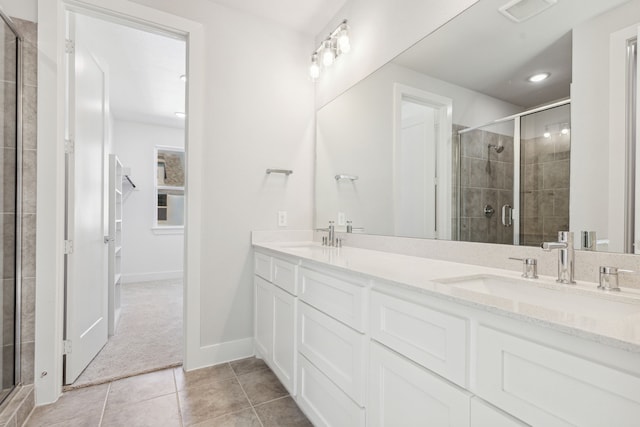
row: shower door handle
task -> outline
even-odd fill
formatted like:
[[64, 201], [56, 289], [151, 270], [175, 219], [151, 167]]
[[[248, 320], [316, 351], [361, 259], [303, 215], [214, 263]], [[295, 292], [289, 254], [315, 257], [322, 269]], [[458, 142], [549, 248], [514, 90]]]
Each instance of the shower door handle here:
[[512, 225], [512, 218], [513, 208], [508, 204], [506, 204], [502, 206], [502, 222], [503, 226], [507, 227], [511, 227]]

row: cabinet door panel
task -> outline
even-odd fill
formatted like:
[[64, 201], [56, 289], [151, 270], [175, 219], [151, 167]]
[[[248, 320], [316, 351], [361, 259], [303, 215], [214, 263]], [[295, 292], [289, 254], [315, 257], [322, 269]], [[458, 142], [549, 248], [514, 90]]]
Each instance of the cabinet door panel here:
[[273, 283], [293, 295], [297, 295], [297, 266], [289, 262], [277, 258], [273, 258]]
[[584, 426], [637, 426], [640, 419], [640, 378], [636, 376], [548, 346], [532, 342], [482, 325], [478, 330], [477, 370], [477, 392], [479, 396], [532, 425], [557, 426], [579, 425]]
[[395, 350], [425, 367], [464, 387], [467, 383], [467, 320], [420, 305], [412, 303], [374, 291], [371, 295], [371, 336], [378, 341]]
[[344, 278], [317, 272], [312, 270], [301, 268], [299, 293], [300, 299], [319, 310], [361, 332], [365, 332], [365, 315], [364, 306], [367, 290], [364, 286], [348, 281]]
[[254, 273], [257, 275], [270, 282], [272, 281], [272, 258], [264, 254], [258, 252], [254, 252]]
[[272, 365], [273, 370], [292, 396], [295, 396], [295, 383], [294, 379], [296, 351], [295, 347], [296, 327], [296, 308], [295, 297], [287, 293], [276, 287], [273, 287], [273, 342]]
[[443, 380], [436, 375], [377, 343], [372, 342], [370, 346], [370, 360], [369, 395], [367, 403], [367, 418], [369, 426], [394, 426], [469, 427], [469, 407], [471, 394]]
[[298, 403], [314, 426], [351, 427], [365, 427], [365, 411], [355, 403], [339, 388], [303, 356], [299, 356], [298, 368]]
[[269, 364], [271, 362], [273, 329], [272, 331], [273, 303], [272, 285], [256, 275], [254, 278], [255, 288], [255, 315], [254, 332], [256, 352]]

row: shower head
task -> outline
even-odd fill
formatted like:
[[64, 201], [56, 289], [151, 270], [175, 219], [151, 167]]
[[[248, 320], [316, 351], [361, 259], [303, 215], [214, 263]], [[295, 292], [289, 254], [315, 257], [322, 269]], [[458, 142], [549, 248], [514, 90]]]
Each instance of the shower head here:
[[504, 150], [504, 146], [500, 145], [497, 145], [489, 144], [489, 148], [493, 148], [494, 149], [496, 153], [500, 153]]

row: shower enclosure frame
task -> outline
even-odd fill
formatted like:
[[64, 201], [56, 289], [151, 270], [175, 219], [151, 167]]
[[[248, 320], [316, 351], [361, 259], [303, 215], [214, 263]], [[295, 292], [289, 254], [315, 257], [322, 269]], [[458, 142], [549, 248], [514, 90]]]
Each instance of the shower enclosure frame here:
[[[521, 118], [525, 116], [552, 109], [558, 107], [571, 104], [570, 98], [564, 100], [555, 102], [531, 109], [486, 123], [476, 126], [459, 130], [457, 133], [456, 143], [454, 147], [453, 157], [457, 163], [452, 166], [457, 173], [454, 178], [456, 219], [456, 240], [460, 241], [461, 217], [461, 183], [460, 176], [461, 166], [460, 162], [461, 146], [461, 136], [466, 133], [492, 125], [514, 121], [513, 152], [514, 160], [513, 193], [513, 210], [512, 214], [513, 238], [513, 245], [520, 245], [520, 170], [521, 166], [519, 161], [521, 154]], [[513, 215], [514, 212], [518, 214]]]
[[0, 404], [5, 403], [21, 383], [21, 310], [22, 300], [21, 296], [22, 284], [22, 197], [23, 128], [22, 124], [23, 114], [23, 38], [15, 24], [4, 11], [0, 8], [0, 17], [13, 33], [16, 39], [16, 123], [16, 153], [15, 186], [15, 238], [14, 255], [15, 259], [14, 292], [14, 378], [12, 390], [0, 400]]

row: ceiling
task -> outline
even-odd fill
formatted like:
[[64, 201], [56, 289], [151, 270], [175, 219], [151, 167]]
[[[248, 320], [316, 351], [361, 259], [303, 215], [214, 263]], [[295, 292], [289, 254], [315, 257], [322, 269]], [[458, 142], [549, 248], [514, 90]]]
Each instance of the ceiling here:
[[328, 22], [336, 15], [346, 2], [348, 0], [234, 0], [209, 0], [209, 1], [271, 20], [300, 32], [314, 36], [321, 32]]
[[76, 26], [76, 42], [83, 45], [108, 68], [110, 105], [114, 118], [158, 124], [175, 127], [184, 127], [184, 118], [176, 117], [175, 112], [185, 112], [185, 83], [179, 77], [185, 74], [186, 64], [186, 42], [179, 40], [78, 14]]
[[[481, 0], [466, 11], [397, 57], [393, 62], [427, 75], [497, 98], [524, 108], [530, 108], [568, 97], [571, 80], [571, 51], [572, 45], [571, 28], [584, 21], [622, 3], [627, 0], [601, 0], [595, 1], [573, 0], [559, 0], [557, 4], [536, 16], [519, 24], [508, 19], [497, 11], [499, 7], [506, 4], [508, 0]], [[526, 81], [529, 76], [543, 71], [550, 72], [552, 76], [541, 83], [533, 84]]]

